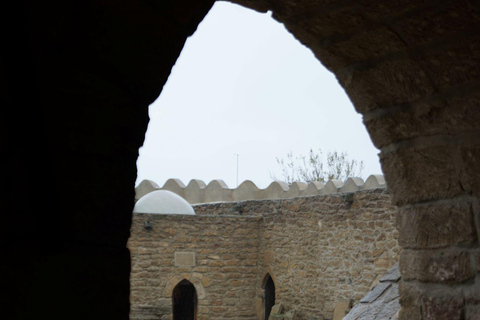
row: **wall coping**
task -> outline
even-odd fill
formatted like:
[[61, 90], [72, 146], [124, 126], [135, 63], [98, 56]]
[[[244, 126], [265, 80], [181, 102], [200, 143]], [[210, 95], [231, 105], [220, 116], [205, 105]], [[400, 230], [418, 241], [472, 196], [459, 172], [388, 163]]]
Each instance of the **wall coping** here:
[[325, 183], [316, 181], [308, 183], [302, 182], [295, 182], [288, 186], [285, 182], [276, 181], [272, 182], [267, 188], [263, 189], [258, 188], [252, 181], [248, 180], [244, 181], [236, 188], [230, 189], [223, 180], [213, 180], [207, 185], [202, 180], [194, 179], [189, 182], [187, 186], [179, 179], [170, 179], [166, 181], [163, 187], [159, 187], [153, 180], [143, 180], [135, 189], [135, 201], [147, 194], [153, 191], [160, 190], [167, 190], [173, 192], [182, 197], [191, 204], [196, 204], [218, 202], [231, 202], [249, 200], [280, 199], [285, 199], [304, 196], [324, 195], [353, 192], [381, 188], [387, 188], [386, 183], [383, 175], [371, 175], [364, 181], [362, 178], [354, 177], [349, 178], [344, 181], [336, 180], [331, 180]]

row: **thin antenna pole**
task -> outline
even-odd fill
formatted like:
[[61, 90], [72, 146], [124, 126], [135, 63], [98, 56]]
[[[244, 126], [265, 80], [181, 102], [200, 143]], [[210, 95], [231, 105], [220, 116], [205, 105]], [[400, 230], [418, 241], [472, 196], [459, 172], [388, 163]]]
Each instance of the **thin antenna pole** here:
[[238, 181], [239, 165], [239, 154], [234, 154], [236, 157], [236, 184], [238, 188]]

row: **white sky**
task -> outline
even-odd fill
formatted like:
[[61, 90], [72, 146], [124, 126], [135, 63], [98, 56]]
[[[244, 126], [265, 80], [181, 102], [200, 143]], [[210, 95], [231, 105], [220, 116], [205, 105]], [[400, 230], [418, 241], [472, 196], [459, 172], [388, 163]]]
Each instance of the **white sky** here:
[[310, 148], [328, 150], [347, 151], [349, 156], [365, 163], [364, 178], [371, 174], [381, 173], [378, 157], [378, 151], [372, 144], [361, 119], [333, 74], [326, 70], [307, 48], [302, 45], [279, 23], [268, 14], [262, 14], [225, 2], [217, 2], [193, 35], [187, 42], [160, 96], [149, 108], [150, 120], [144, 145], [140, 150], [140, 156], [137, 162], [138, 172], [137, 185], [144, 179], [154, 180], [160, 187], [170, 178], [179, 178], [186, 185], [192, 179], [200, 179], [208, 183], [214, 179], [223, 179], [231, 189], [236, 187], [236, 154], [239, 154], [239, 183], [249, 178], [260, 188], [266, 188], [272, 181], [271, 174], [281, 177], [276, 157], [285, 157], [290, 150], [296, 155], [306, 155]]

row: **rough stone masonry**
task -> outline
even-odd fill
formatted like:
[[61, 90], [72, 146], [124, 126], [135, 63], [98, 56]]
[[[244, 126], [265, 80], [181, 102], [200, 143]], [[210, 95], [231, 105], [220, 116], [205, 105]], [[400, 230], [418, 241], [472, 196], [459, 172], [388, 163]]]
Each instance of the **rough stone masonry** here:
[[[398, 233], [395, 229], [395, 218], [396, 208], [390, 203], [390, 196], [385, 189], [374, 189], [347, 194], [325, 195], [276, 200], [261, 200], [194, 205], [196, 216], [174, 215], [135, 214], [129, 244], [132, 255], [131, 291], [131, 319], [171, 319], [172, 307], [172, 290], [183, 278], [188, 280], [196, 287], [198, 298], [197, 320], [247, 319], [252, 320], [263, 319], [263, 289], [265, 277], [268, 273], [274, 281], [276, 294], [276, 303], [282, 303], [286, 311], [295, 310], [299, 320], [332, 319], [337, 301], [353, 300], [353, 304], [358, 303], [374, 284], [399, 258], [400, 248], [397, 242]], [[178, 265], [175, 254], [181, 252], [194, 255], [194, 266]]]

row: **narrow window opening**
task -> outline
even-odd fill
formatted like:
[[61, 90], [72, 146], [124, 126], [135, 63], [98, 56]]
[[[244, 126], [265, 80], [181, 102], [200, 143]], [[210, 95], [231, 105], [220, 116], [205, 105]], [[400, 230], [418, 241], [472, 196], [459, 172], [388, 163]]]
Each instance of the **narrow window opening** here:
[[275, 285], [270, 275], [268, 273], [267, 275], [267, 279], [265, 285], [264, 299], [265, 299], [264, 303], [265, 309], [265, 313], [264, 311], [265, 316], [264, 320], [268, 320], [271, 312], [272, 307], [275, 305]]
[[197, 294], [195, 288], [192, 283], [187, 280], [183, 280], [178, 283], [174, 289], [172, 294], [173, 316], [173, 320], [196, 320], [197, 306]]

